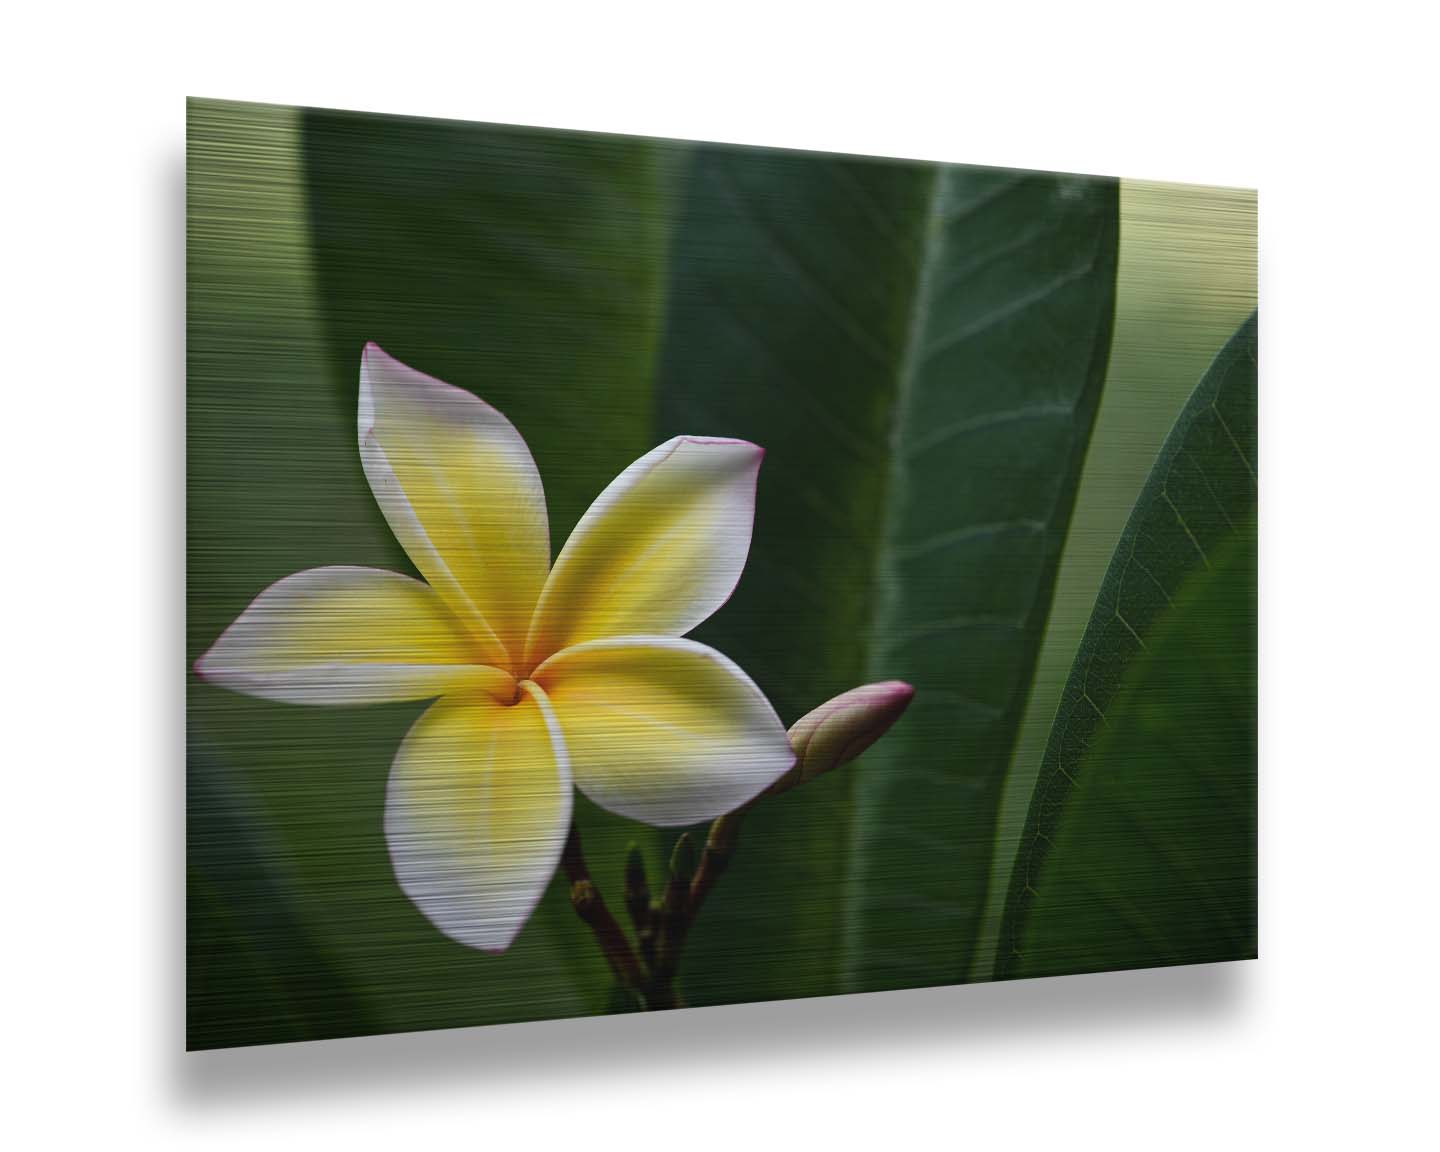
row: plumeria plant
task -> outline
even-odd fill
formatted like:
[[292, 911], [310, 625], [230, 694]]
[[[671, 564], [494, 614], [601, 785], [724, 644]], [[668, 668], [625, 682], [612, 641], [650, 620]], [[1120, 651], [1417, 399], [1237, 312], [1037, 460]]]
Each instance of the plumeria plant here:
[[[199, 676], [238, 692], [285, 702], [339, 706], [434, 699], [407, 734], [393, 760], [383, 828], [398, 885], [437, 929], [466, 946], [501, 953], [515, 940], [560, 864], [570, 880], [572, 904], [592, 930], [618, 980], [645, 1008], [676, 1006], [675, 975], [686, 932], [734, 850], [741, 819], [750, 805], [853, 760], [900, 717], [914, 692], [899, 681], [860, 687], [822, 705], [787, 731], [761, 689], [725, 655], [684, 636], [726, 603], [749, 555], [761, 448], [744, 440], [677, 436], [632, 463], [596, 498], [552, 563], [544, 488], [526, 443], [506, 418], [474, 395], [414, 370], [370, 343], [361, 357], [358, 432], [363, 469], [387, 522], [425, 580], [376, 569], [336, 566], [295, 573], [264, 590], [196, 664]], [[638, 850], [627, 861], [624, 900], [634, 940], [620, 927], [590, 876], [571, 817], [574, 787], [611, 813], [665, 828], [713, 821], [702, 850], [685, 834], [676, 841], [664, 890], [654, 898]]]

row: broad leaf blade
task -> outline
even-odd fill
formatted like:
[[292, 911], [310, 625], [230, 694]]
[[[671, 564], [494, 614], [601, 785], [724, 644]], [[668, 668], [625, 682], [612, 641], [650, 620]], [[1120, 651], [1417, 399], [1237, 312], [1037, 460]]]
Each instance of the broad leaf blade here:
[[1255, 955], [1255, 574], [1257, 321], [1253, 316], [1223, 349], [1177, 420], [1133, 513], [1101, 590], [1059, 709], [1033, 798], [1007, 902], [996, 975], [1005, 977], [1240, 958]]
[[[652, 363], [660, 319], [666, 221], [665, 175], [652, 144], [199, 101], [190, 105], [188, 295], [188, 657], [193, 661], [264, 586], [296, 570], [330, 563], [408, 569], [408, 561], [389, 533], [361, 474], [355, 427], [360, 348], [371, 338], [418, 367], [480, 393], [510, 415], [530, 443], [543, 471], [556, 546], [589, 502], [619, 470], [652, 445]], [[191, 680], [187, 710], [192, 732], [203, 733], [204, 751], [252, 800], [245, 811], [284, 886], [295, 926], [350, 997], [305, 1023], [306, 1035], [453, 1026], [604, 1011], [611, 979], [591, 936], [569, 907], [563, 878], [555, 883], [509, 953], [489, 957], [450, 941], [424, 919], [396, 886], [383, 835], [384, 786], [395, 750], [421, 706], [345, 709], [298, 708], [241, 697]], [[216, 969], [197, 1016], [206, 1044], [240, 1043], [269, 1024], [294, 1031], [290, 1020], [244, 1020], [296, 999], [274, 994], [262, 969], [236, 964]], [[588, 851], [606, 893], [618, 891], [625, 842], [645, 830], [580, 804]]]
[[759, 807], [747, 820], [742, 849], [691, 939], [686, 984], [695, 1003], [961, 980], [983, 906], [997, 799], [1023, 707], [1083, 455], [1103, 378], [1113, 313], [1117, 194], [1111, 180], [704, 147], [690, 169], [675, 244], [661, 387], [662, 431], [744, 436], [766, 447], [751, 563], [732, 603], [698, 633], [734, 657], [765, 687], [788, 723], [830, 695], [868, 679], [907, 678], [918, 688], [910, 716], [854, 768]]
[[633, 138], [307, 109], [302, 115], [311, 241], [320, 301], [331, 345], [332, 381], [352, 407], [358, 385], [358, 350], [371, 339], [405, 362], [482, 396], [515, 424], [532, 451], [544, 481], [554, 553], [593, 498], [622, 468], [652, 447], [654, 364], [663, 306], [670, 153], [679, 147]]
[[[654, 445], [654, 375], [662, 318], [673, 168], [682, 146], [629, 137], [307, 109], [302, 116], [313, 255], [332, 356], [332, 378], [351, 404], [358, 382], [358, 349], [370, 338], [413, 366], [475, 392], [506, 415], [525, 438], [543, 478], [554, 554], [584, 511], [614, 477]], [[582, 802], [575, 809], [590, 865], [603, 890], [618, 901], [626, 843], [637, 839], [655, 862], [664, 859], [658, 833]], [[560, 923], [549, 925], [544, 907], [537, 920], [567, 942], [560, 954], [582, 987], [609, 979], [597, 949], [562, 899], [563, 877], [551, 893]], [[409, 566], [397, 545], [393, 566]]]
[[279, 864], [284, 855], [267, 839], [263, 818], [222, 764], [192, 750], [187, 757], [186, 963], [187, 1049], [294, 1041], [375, 1031], [374, 1021], [305, 929], [289, 899], [290, 883]]

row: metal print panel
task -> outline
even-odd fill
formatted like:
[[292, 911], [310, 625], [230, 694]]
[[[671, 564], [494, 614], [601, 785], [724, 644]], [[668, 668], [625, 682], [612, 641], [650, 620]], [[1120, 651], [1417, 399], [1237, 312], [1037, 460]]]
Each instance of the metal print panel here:
[[188, 106], [187, 305], [187, 1038], [192, 1049], [1244, 958], [1256, 947], [1256, 444], [1255, 195], [1246, 191], [195, 100]]

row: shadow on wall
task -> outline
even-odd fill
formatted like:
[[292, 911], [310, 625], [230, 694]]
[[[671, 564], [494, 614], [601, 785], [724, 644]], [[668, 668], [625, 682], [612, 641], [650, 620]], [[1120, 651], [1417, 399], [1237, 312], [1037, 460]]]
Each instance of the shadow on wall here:
[[1084, 1033], [1140, 1032], [1198, 1021], [1218, 1022], [1244, 1015], [1254, 967], [1229, 963], [730, 1006], [652, 1015], [630, 1015], [176, 1054], [170, 1084], [174, 1105], [185, 1111], [220, 1111], [291, 1099], [362, 1097], [372, 1092], [484, 1087], [488, 1089], [575, 1077], [633, 1085], [648, 1073], [665, 1071], [683, 1050], [699, 1076], [745, 1061], [783, 1068], [848, 1046], [872, 1056], [891, 1050], [982, 1048]]

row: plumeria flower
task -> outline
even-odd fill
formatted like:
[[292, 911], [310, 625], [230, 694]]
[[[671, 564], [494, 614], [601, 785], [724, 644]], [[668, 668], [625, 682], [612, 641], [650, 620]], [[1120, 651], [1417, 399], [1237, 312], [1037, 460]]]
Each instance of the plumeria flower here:
[[729, 658], [683, 636], [721, 607], [736, 586], [749, 551], [761, 448], [745, 441], [685, 436], [665, 442], [623, 470], [583, 516], [551, 567], [547, 508], [539, 474], [524, 440], [503, 415], [473, 395], [405, 366], [372, 343], [365, 348], [360, 372], [359, 441], [364, 472], [388, 523], [426, 582], [386, 570], [330, 566], [296, 573], [264, 590], [195, 666], [201, 678], [250, 695], [302, 704], [351, 705], [438, 698], [410, 728], [393, 762], [386, 797], [385, 832], [398, 884], [437, 928], [461, 943], [490, 952], [506, 950], [528, 918], [555, 870], [572, 819], [573, 785], [610, 812], [655, 825], [681, 826], [718, 817], [756, 796], [796, 763], [784, 727], [760, 689]]

